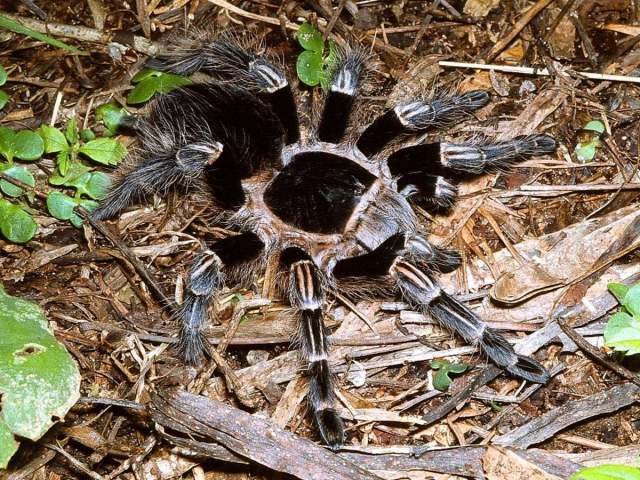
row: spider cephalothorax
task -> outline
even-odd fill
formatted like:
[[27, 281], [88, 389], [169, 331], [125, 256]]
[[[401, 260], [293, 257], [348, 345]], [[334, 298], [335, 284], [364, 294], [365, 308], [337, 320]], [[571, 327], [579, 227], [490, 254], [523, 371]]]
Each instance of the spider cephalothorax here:
[[477, 91], [430, 100], [408, 99], [380, 116], [352, 143], [346, 135], [365, 59], [357, 50], [344, 51], [335, 65], [319, 122], [309, 138], [301, 139], [294, 97], [282, 67], [224, 37], [205, 41], [193, 48], [179, 50], [153, 61], [153, 67], [183, 74], [207, 72], [215, 81], [187, 86], [159, 98], [151, 107], [148, 115], [133, 122], [141, 137], [141, 152], [135, 166], [122, 175], [94, 215], [98, 218], [110, 218], [147, 193], [163, 193], [172, 187], [187, 192], [194, 189], [207, 192], [219, 221], [241, 233], [207, 245], [207, 249], [194, 261], [181, 312], [181, 354], [187, 362], [198, 363], [207, 350], [202, 334], [209, 304], [227, 279], [243, 280], [260, 272], [273, 259], [280, 263], [285, 291], [299, 320], [298, 342], [310, 375], [310, 401], [321, 438], [333, 448], [342, 444], [344, 435], [342, 422], [336, 411], [332, 377], [329, 366], [327, 333], [323, 323], [324, 293], [333, 288], [361, 297], [395, 294], [480, 348], [493, 362], [513, 374], [535, 382], [547, 382], [548, 374], [538, 361], [516, 354], [510, 344], [462, 304], [439, 288], [433, 275], [458, 267], [459, 255], [431, 244], [423, 237], [409, 200], [445, 209], [453, 203], [457, 189], [447, 178], [505, 167], [526, 156], [554, 152], [556, 142], [547, 135], [533, 135], [495, 143], [419, 143], [386, 153], [394, 140], [461, 120], [490, 101], [487, 92]]

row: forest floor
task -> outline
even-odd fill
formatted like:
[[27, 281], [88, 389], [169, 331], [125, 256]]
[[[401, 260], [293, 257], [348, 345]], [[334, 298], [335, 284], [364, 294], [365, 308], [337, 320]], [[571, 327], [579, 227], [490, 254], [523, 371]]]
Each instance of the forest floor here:
[[[54, 187], [47, 180], [56, 167], [55, 154], [27, 165], [37, 181], [29, 205], [39, 230], [32, 240], [20, 245], [0, 238], [0, 280], [8, 293], [38, 302], [44, 309], [55, 334], [76, 360], [82, 372], [81, 399], [39, 442], [24, 442], [2, 478], [13, 479], [314, 479], [566, 479], [583, 467], [605, 464], [640, 465], [640, 392], [637, 361], [604, 347], [603, 332], [608, 318], [619, 306], [607, 289], [609, 281], [634, 285], [640, 278], [638, 141], [640, 137], [640, 89], [633, 76], [640, 72], [640, 2], [636, 0], [336, 0], [332, 1], [210, 0], [0, 0], [0, 12], [16, 16], [83, 51], [75, 54], [0, 28], [0, 63], [7, 69], [9, 102], [0, 113], [0, 126], [34, 130], [47, 122], [63, 129], [71, 118], [101, 136], [105, 128], [95, 117], [96, 107], [112, 101], [134, 113], [145, 107], [127, 104], [132, 78], [169, 37], [200, 28], [252, 33], [286, 62], [297, 88], [295, 61], [301, 51], [294, 30], [307, 20], [339, 45], [358, 44], [370, 50], [369, 82], [362, 88], [367, 107], [359, 108], [355, 126], [362, 129], [377, 111], [416, 97], [482, 89], [492, 93], [492, 101], [461, 124], [427, 134], [426, 139], [508, 138], [535, 133], [551, 134], [559, 143], [556, 154], [532, 158], [509, 170], [462, 181], [458, 203], [448, 212], [436, 214], [416, 209], [433, 242], [463, 253], [463, 267], [440, 278], [444, 289], [460, 296], [474, 311], [552, 371], [547, 385], [529, 384], [496, 369], [481, 354], [395, 298], [361, 302], [332, 293], [326, 319], [334, 338], [331, 356], [347, 437], [344, 449], [334, 452], [321, 448], [304, 399], [308, 381], [288, 340], [294, 328], [270, 275], [256, 278], [251, 290], [228, 285], [218, 300], [208, 336], [217, 347], [216, 357], [200, 369], [183, 365], [175, 351], [177, 325], [158, 293], [169, 303], [182, 301], [189, 266], [203, 243], [233, 233], [211, 223], [201, 205], [173, 195], [130, 207], [120, 218], [106, 222], [110, 240], [94, 224], [77, 227], [49, 216], [44, 198]], [[434, 388], [436, 358], [470, 365], [444, 392]], [[440, 60], [538, 68], [532, 75], [440, 66]], [[305, 129], [321, 101], [321, 89], [299, 86], [300, 113]], [[583, 78], [578, 71], [629, 77], [620, 81]], [[593, 159], [584, 159], [577, 144], [597, 143]], [[118, 140], [134, 151], [135, 136], [118, 135]], [[602, 135], [584, 129], [593, 120], [604, 128]]]

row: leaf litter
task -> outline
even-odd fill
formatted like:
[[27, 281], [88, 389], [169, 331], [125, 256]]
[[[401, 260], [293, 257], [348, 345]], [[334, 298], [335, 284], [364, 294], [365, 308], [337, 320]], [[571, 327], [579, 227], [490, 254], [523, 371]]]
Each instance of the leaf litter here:
[[[548, 386], [528, 386], [491, 370], [473, 346], [467, 346], [420, 315], [392, 301], [344, 305], [337, 296], [329, 316], [342, 412], [350, 427], [347, 448], [337, 453], [317, 448], [303, 438], [316, 441], [303, 401], [307, 383], [286, 343], [294, 327], [281, 312], [287, 308], [282, 299], [245, 311], [222, 356], [224, 368], [204, 374], [182, 365], [173, 355], [175, 325], [154, 292], [180, 301], [188, 263], [203, 238], [219, 238], [231, 234], [202, 220], [198, 204], [181, 209], [173, 198], [132, 209], [113, 225], [118, 232], [113, 244], [92, 226], [78, 230], [41, 212], [32, 212], [39, 229], [33, 240], [20, 244], [0, 240], [0, 269], [7, 292], [39, 301], [57, 336], [69, 349], [82, 370], [82, 399], [45, 440], [24, 446], [10, 466], [16, 479], [35, 469], [62, 477], [137, 478], [273, 478], [274, 472], [288, 472], [298, 478], [525, 478], [568, 478], [583, 467], [616, 463], [637, 466], [640, 418], [634, 384], [588, 357], [558, 325], [565, 321], [593, 346], [604, 350], [605, 323], [619, 306], [606, 284], [616, 282], [631, 286], [640, 281], [637, 256], [638, 152], [638, 86], [585, 80], [571, 72], [590, 70], [632, 76], [640, 64], [633, 28], [637, 13], [627, 2], [566, 2], [567, 8], [546, 1], [500, 2], [473, 0], [453, 2], [334, 2], [341, 15], [317, 2], [197, 2], [183, 2], [145, 2], [144, 14], [110, 5], [88, 9], [75, 2], [40, 3], [59, 38], [92, 56], [63, 53], [26, 36], [6, 34], [0, 61], [10, 74], [2, 88], [11, 98], [2, 111], [1, 126], [32, 131], [76, 117], [83, 130], [104, 124], [106, 138], [131, 93], [171, 87], [129, 81], [150, 52], [170, 33], [182, 30], [186, 10], [195, 24], [253, 31], [293, 64], [300, 49], [288, 26], [303, 19], [339, 45], [357, 40], [375, 53], [374, 87], [365, 92], [374, 107], [360, 110], [358, 121], [366, 121], [390, 99], [413, 93], [482, 88], [495, 92], [493, 102], [456, 130], [500, 138], [541, 131], [554, 135], [561, 145], [556, 158], [535, 159], [509, 172], [493, 174], [461, 185], [461, 199], [449, 216], [423, 216], [435, 242], [464, 251], [464, 267], [442, 279], [446, 289], [459, 294], [486, 319], [556, 372]], [[554, 67], [551, 77], [480, 73], [437, 67], [440, 59]], [[17, 173], [43, 203], [49, 188], [42, 171], [56, 168], [51, 160], [19, 163], [32, 177]], [[254, 291], [230, 292], [220, 300], [220, 323], [210, 328], [211, 343], [219, 344], [234, 316], [234, 294], [255, 300]], [[431, 362], [469, 363], [469, 370], [452, 377], [446, 393], [434, 388]], [[83, 137], [84, 152], [102, 165], [110, 165], [115, 152]], [[93, 189], [85, 174], [74, 176], [73, 188], [88, 200]], [[44, 141], [43, 150], [60, 152], [73, 143], [63, 136]], [[28, 2], [18, 2], [7, 15], [33, 17]], [[31, 156], [10, 140], [5, 156]], [[603, 350], [612, 360], [638, 372], [635, 363]], [[593, 158], [588, 164], [576, 146], [584, 142]], [[247, 435], [232, 439], [240, 420]], [[97, 114], [95, 108], [109, 102], [116, 108]], [[266, 416], [282, 428], [265, 431]], [[269, 291], [269, 278], [263, 278], [256, 291]], [[312, 104], [316, 97], [309, 89], [304, 94]], [[93, 28], [102, 17], [103, 33]], [[183, 456], [186, 448], [200, 457]]]

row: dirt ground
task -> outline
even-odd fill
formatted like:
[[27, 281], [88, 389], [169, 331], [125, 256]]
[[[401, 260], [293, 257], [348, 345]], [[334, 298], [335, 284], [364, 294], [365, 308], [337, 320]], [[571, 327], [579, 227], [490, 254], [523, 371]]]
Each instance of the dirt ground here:
[[[555, 373], [548, 385], [535, 386], [505, 374], [485, 375], [490, 365], [479, 353], [458, 350], [466, 344], [392, 298], [369, 303], [332, 294], [327, 319], [336, 339], [332, 354], [347, 431], [346, 448], [340, 452], [305, 454], [309, 442], [301, 443], [300, 461], [355, 462], [366, 474], [296, 473], [284, 466], [277, 451], [259, 456], [258, 429], [245, 439], [217, 425], [210, 434], [182, 431], [161, 422], [157, 397], [178, 387], [266, 419], [312, 442], [319, 443], [304, 401], [306, 378], [287, 341], [293, 328], [269, 275], [257, 277], [251, 289], [228, 285], [217, 303], [209, 337], [223, 338], [239, 307], [247, 307], [222, 359], [198, 369], [183, 365], [174, 351], [177, 324], [126, 255], [133, 254], [171, 301], [181, 301], [189, 267], [203, 243], [232, 233], [211, 222], [201, 204], [172, 195], [132, 207], [118, 219], [106, 223], [120, 243], [116, 245], [89, 224], [79, 229], [49, 216], [40, 196], [31, 203], [40, 230], [33, 240], [18, 246], [0, 238], [0, 278], [8, 293], [33, 300], [43, 306], [57, 336], [79, 364], [82, 374], [81, 401], [40, 442], [24, 442], [4, 478], [65, 479], [85, 478], [162, 479], [382, 478], [395, 479], [500, 478], [566, 478], [581, 466], [636, 462], [640, 453], [640, 390], [611, 365], [621, 365], [637, 379], [639, 363], [603, 348], [602, 327], [617, 304], [606, 292], [607, 281], [637, 282], [640, 271], [637, 254], [638, 156], [640, 88], [633, 80], [640, 70], [640, 2], [636, 0], [388, 0], [339, 1], [91, 0], [0, 0], [1, 12], [51, 24], [86, 27], [61, 36], [50, 27], [50, 34], [83, 50], [79, 56], [0, 28], [0, 62], [9, 72], [10, 103], [0, 112], [1, 126], [33, 129], [54, 119], [59, 127], [74, 115], [85, 127], [103, 131], [95, 118], [95, 107], [111, 101], [137, 111], [125, 101], [133, 76], [168, 37], [201, 28], [250, 32], [286, 61], [296, 85], [295, 60], [300, 51], [293, 28], [307, 20], [341, 45], [358, 43], [371, 51], [368, 79], [355, 123], [362, 129], [374, 115], [400, 100], [481, 89], [491, 92], [492, 102], [459, 125], [428, 133], [425, 139], [507, 138], [535, 133], [551, 134], [559, 144], [556, 154], [531, 159], [510, 170], [461, 181], [459, 202], [448, 212], [417, 211], [434, 243], [461, 251], [464, 267], [441, 278], [444, 288], [461, 296], [478, 313], [507, 336], [530, 343], [534, 357]], [[472, 365], [443, 393], [434, 389], [430, 359], [443, 357]], [[594, 159], [585, 162], [576, 155], [576, 144], [592, 135], [583, 128], [592, 119], [606, 126]], [[321, 101], [321, 90], [298, 85], [303, 128], [307, 128]], [[440, 60], [538, 68], [533, 75], [437, 65]], [[35, 191], [47, 194], [54, 156], [28, 166], [37, 178]], [[585, 79], [578, 72], [618, 75], [632, 80]], [[188, 441], [210, 442], [225, 451], [200, 449]], [[560, 281], [544, 284], [532, 264]], [[567, 330], [593, 346], [586, 349], [568, 339]], [[133, 151], [136, 137], [120, 135], [119, 140]], [[507, 289], [519, 301], [497, 303]], [[533, 335], [551, 332], [547, 339], [536, 344]], [[270, 297], [270, 305], [250, 301]]]

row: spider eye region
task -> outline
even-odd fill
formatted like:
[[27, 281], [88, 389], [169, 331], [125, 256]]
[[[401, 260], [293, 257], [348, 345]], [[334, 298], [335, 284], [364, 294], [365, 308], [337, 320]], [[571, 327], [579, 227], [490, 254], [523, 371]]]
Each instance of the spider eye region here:
[[268, 208], [284, 222], [294, 227], [308, 232], [324, 234], [342, 233], [351, 215], [363, 196], [376, 179], [374, 175], [353, 161], [345, 157], [320, 151], [298, 153], [278, 174], [267, 187], [264, 193], [264, 201]]

